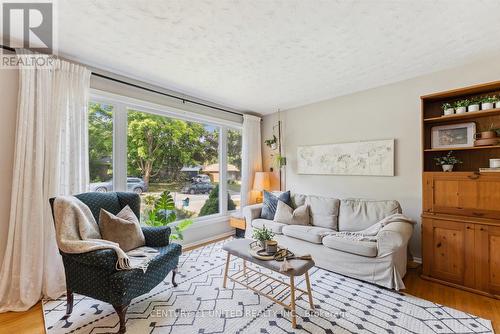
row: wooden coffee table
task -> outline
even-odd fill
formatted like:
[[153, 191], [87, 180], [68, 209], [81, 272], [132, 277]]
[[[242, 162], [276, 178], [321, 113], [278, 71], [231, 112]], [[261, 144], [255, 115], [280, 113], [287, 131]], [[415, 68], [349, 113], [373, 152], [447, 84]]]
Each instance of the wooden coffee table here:
[[[226, 264], [224, 274], [223, 287], [226, 288], [227, 278], [275, 302], [291, 312], [291, 317], [292, 327], [296, 329], [296, 299], [304, 294], [308, 295], [310, 308], [314, 311], [310, 281], [308, 270], [315, 265], [314, 260], [299, 260], [293, 259], [288, 262], [292, 269], [286, 272], [280, 272], [282, 263], [274, 260], [265, 261], [254, 258], [249, 251], [252, 240], [246, 239], [237, 239], [226, 243], [223, 248], [227, 253]], [[263, 273], [248, 266], [246, 261], [250, 262], [265, 268], [289, 277], [289, 284], [283, 281]], [[243, 264], [242, 269], [229, 276], [228, 272], [231, 255], [243, 259]], [[305, 275], [305, 278], [307, 291], [300, 289], [295, 286], [295, 277]]]

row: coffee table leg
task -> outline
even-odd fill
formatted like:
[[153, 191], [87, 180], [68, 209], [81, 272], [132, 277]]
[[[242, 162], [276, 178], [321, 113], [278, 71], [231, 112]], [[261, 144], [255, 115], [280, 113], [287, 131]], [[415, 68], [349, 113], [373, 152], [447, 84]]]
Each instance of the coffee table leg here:
[[309, 302], [310, 306], [311, 309], [314, 310], [314, 306], [312, 297], [312, 293], [310, 284], [310, 280], [308, 271], [306, 271], [305, 276], [307, 289]]
[[292, 315], [292, 328], [296, 328], [296, 315], [295, 296], [295, 290], [294, 277], [292, 274], [290, 277], [290, 286], [291, 292], [290, 299], [291, 297], [291, 302], [290, 306]]
[[243, 272], [245, 276], [247, 271], [246, 268], [247, 270], [247, 265], [246, 260], [243, 259]]
[[230, 261], [230, 254], [228, 251], [227, 255], [226, 264], [224, 272], [223, 285], [224, 288], [226, 288], [227, 279], [228, 273], [228, 269]]

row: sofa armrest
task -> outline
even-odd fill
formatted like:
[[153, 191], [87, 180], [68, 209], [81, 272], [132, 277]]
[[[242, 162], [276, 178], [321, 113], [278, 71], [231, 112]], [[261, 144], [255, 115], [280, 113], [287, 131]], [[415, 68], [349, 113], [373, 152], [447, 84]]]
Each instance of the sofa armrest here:
[[160, 227], [142, 227], [142, 229], [145, 239], [146, 246], [153, 247], [161, 247], [169, 245], [169, 239], [171, 232], [170, 226], [162, 226]]
[[93, 251], [84, 253], [73, 254], [69, 253], [61, 253], [63, 259], [82, 265], [93, 267], [110, 271], [117, 271], [116, 266], [118, 259], [116, 252], [112, 249], [101, 249]]
[[259, 204], [255, 204], [243, 207], [243, 215], [244, 215], [247, 226], [251, 226], [251, 221], [260, 217], [263, 205], [264, 204], [260, 203]]
[[413, 232], [413, 225], [409, 223], [405, 222], [392, 222], [383, 227], [379, 232], [377, 236], [377, 240], [378, 256], [382, 256], [387, 255], [393, 253], [402, 247], [406, 248], [410, 238]]

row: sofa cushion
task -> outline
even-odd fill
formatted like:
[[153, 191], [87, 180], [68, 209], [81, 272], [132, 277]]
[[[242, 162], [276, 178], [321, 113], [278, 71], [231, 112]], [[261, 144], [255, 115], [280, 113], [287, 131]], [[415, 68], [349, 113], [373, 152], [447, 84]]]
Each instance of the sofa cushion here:
[[264, 219], [273, 220], [275, 215], [276, 210], [277, 208], [278, 200], [282, 201], [288, 205], [291, 205], [290, 195], [290, 191], [284, 192], [278, 195], [276, 195], [270, 192], [264, 191], [264, 197], [263, 204], [260, 217]]
[[327, 235], [322, 240], [323, 245], [330, 248], [354, 254], [369, 257], [377, 257], [377, 243], [372, 241], [360, 241], [348, 239], [341, 237], [333, 235]]
[[312, 243], [321, 244], [323, 237], [328, 234], [335, 231], [334, 230], [326, 228], [310, 226], [296, 225], [287, 225], [282, 228], [282, 234], [291, 237], [307, 241]]
[[274, 219], [275, 222], [292, 225], [309, 225], [310, 219], [309, 206], [305, 204], [296, 208], [295, 211], [293, 208], [281, 201], [278, 201], [276, 213]]
[[340, 202], [339, 199], [325, 197], [319, 196], [314, 196], [310, 195], [306, 197], [305, 203], [309, 205], [310, 214], [311, 218], [311, 224], [315, 226], [327, 228], [335, 230], [339, 229], [338, 228], [338, 224], [339, 206]]
[[278, 234], [282, 234], [282, 228], [287, 225], [282, 223], [278, 223], [271, 220], [269, 220], [260, 218], [258, 219], [253, 219], [251, 223], [252, 227], [262, 229], [265, 225], [265, 227], [273, 232], [273, 233]]
[[340, 202], [340, 207], [338, 219], [339, 231], [357, 231], [364, 230], [387, 216], [397, 213], [401, 213], [401, 208], [399, 203], [394, 200], [375, 200], [353, 199], [345, 199]]

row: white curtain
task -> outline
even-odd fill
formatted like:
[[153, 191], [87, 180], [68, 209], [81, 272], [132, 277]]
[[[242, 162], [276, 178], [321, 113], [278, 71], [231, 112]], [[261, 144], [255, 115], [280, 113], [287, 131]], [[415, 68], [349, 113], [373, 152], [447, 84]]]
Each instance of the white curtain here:
[[65, 281], [62, 261], [56, 245], [53, 222], [48, 199], [56, 195], [84, 192], [87, 188], [89, 176], [88, 167], [88, 149], [87, 110], [90, 81], [90, 71], [84, 67], [57, 59], [50, 69], [44, 68], [20, 67], [20, 74], [15, 152], [9, 228], [6, 249], [0, 272], [0, 312], [26, 310], [32, 306], [43, 296], [58, 297], [65, 291]]
[[262, 171], [261, 137], [261, 119], [262, 118], [250, 115], [244, 115], [243, 129], [242, 134], [242, 178], [241, 201], [241, 207], [254, 203], [255, 203], [255, 199], [251, 191], [252, 191], [255, 172]]

